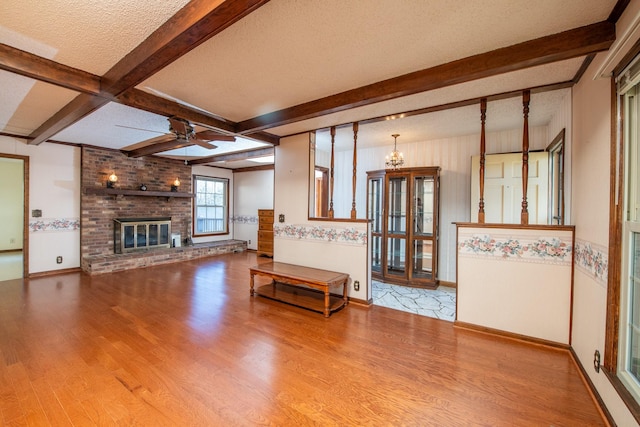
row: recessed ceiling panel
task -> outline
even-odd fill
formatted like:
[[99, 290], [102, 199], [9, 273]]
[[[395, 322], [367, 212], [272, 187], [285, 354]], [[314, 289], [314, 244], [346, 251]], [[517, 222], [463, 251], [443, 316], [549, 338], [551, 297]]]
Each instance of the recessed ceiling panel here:
[[77, 96], [76, 92], [53, 85], [36, 81], [32, 79], [8, 72], [0, 70], [0, 119], [0, 129], [5, 132], [21, 135], [28, 135], [66, 104]]
[[56, 135], [54, 139], [66, 142], [92, 145], [109, 148], [118, 149], [165, 134], [169, 133], [169, 124], [166, 117], [129, 107], [116, 103], [109, 103]]

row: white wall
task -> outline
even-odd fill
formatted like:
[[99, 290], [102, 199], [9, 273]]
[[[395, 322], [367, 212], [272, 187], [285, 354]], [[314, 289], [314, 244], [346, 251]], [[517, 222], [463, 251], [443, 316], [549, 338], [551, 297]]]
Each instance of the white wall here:
[[[577, 256], [574, 275], [572, 346], [580, 361], [617, 424], [623, 426], [638, 425], [603, 372], [597, 373], [592, 366], [594, 351], [598, 350], [604, 354], [606, 324], [608, 259], [610, 177], [611, 111], [611, 80], [594, 76], [607, 57], [607, 52], [597, 55], [581, 80], [573, 89], [572, 205], [571, 219], [576, 228], [576, 251], [587, 253], [588, 257]], [[623, 35], [633, 19], [638, 16], [640, 1], [634, 0], [630, 4], [620, 20], [616, 30], [618, 36]], [[589, 259], [602, 259], [601, 269], [589, 264]], [[631, 39], [629, 46], [636, 41]]]
[[258, 209], [273, 209], [274, 185], [274, 170], [260, 170], [235, 173], [233, 190], [234, 194], [234, 209], [233, 218], [235, 239], [244, 240], [248, 242], [247, 248], [257, 250]]
[[[42, 209], [42, 218], [29, 217], [29, 273], [34, 273], [80, 267], [80, 235], [79, 228], [80, 206], [80, 148], [57, 144], [44, 143], [38, 146], [27, 145], [21, 140], [0, 136], [0, 153], [19, 155], [29, 157], [29, 210]], [[56, 264], [56, 256], [63, 256], [62, 264]]]
[[572, 251], [573, 231], [570, 227], [530, 226], [526, 228], [518, 225], [513, 228], [465, 224], [458, 227], [458, 279], [456, 320], [462, 322], [537, 338], [566, 345], [570, 343]]
[[[352, 282], [358, 280], [361, 284], [359, 292], [354, 290], [352, 283], [348, 286], [350, 297], [362, 300], [369, 300], [371, 282], [367, 270], [368, 247], [359, 237], [365, 236], [366, 242], [367, 223], [315, 221], [308, 221], [308, 188], [309, 168], [308, 133], [282, 139], [276, 148], [274, 210], [276, 221], [274, 225], [274, 261], [283, 262], [341, 272], [349, 274]], [[280, 214], [284, 215], [284, 222], [280, 223], [278, 219]]]

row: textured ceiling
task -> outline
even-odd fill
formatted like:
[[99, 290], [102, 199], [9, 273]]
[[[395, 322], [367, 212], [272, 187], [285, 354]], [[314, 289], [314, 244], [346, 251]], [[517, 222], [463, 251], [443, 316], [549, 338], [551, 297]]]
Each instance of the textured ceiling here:
[[[152, 88], [234, 121], [240, 121], [262, 114], [429, 67], [606, 19], [615, 1], [593, 1], [573, 0], [560, 2], [556, 0], [530, 1], [461, 1], [389, 0], [375, 1], [367, 0], [277, 1], [269, 3], [139, 85], [141, 89]], [[194, 90], [196, 84], [207, 90]]]
[[[234, 121], [242, 120], [437, 65], [601, 21], [607, 19], [617, 0], [493, 0], [481, 1], [445, 0], [272, 0], [139, 84], [137, 88]], [[0, 42], [101, 76], [186, 4], [187, 0], [119, 0], [97, 1], [75, 0], [3, 0], [0, 9]], [[282, 136], [491, 95], [572, 80], [585, 58], [575, 58], [424, 92], [267, 129], [271, 133]], [[167, 118], [111, 102], [55, 135], [53, 140], [123, 149], [167, 132]], [[27, 136], [77, 95], [76, 92], [0, 70], [0, 131]], [[389, 144], [391, 133], [402, 133], [404, 143], [478, 132], [479, 126], [478, 105], [362, 126], [363, 144]], [[489, 103], [489, 131], [521, 126], [521, 101], [516, 98]], [[545, 125], [569, 90], [532, 96], [532, 123]], [[239, 138], [237, 144], [221, 144], [217, 150], [188, 149], [188, 157], [214, 155], [263, 145]], [[184, 149], [164, 154], [180, 157]]]
[[[60, 63], [99, 75], [106, 73], [114, 64], [139, 44], [187, 3], [189, 0], [99, 0], [95, 1], [79, 0], [2, 0], [0, 11], [0, 35], [4, 43], [54, 60]], [[32, 48], [39, 45], [48, 46], [52, 51], [52, 55], [43, 55]], [[15, 40], [23, 40], [19, 45]]]

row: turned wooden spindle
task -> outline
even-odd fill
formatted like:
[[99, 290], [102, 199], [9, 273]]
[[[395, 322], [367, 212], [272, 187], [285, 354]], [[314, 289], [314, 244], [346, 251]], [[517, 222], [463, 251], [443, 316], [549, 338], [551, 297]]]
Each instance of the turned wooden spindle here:
[[335, 126], [330, 127], [331, 139], [331, 148], [330, 171], [330, 201], [328, 215], [329, 218], [334, 218], [334, 204], [333, 200], [334, 190], [334, 173], [335, 139], [336, 130]]
[[357, 140], [358, 126], [358, 122], [354, 122], [353, 125], [354, 140], [353, 149], [353, 164], [352, 187], [352, 206], [350, 218], [352, 219], [356, 219], [356, 184], [357, 162]]
[[529, 133], [528, 124], [530, 96], [530, 91], [526, 89], [523, 93], [523, 114], [524, 118], [523, 131], [522, 167], [522, 188], [523, 192], [521, 218], [521, 224], [529, 224], [528, 202], [527, 200], [528, 180]]
[[481, 117], [481, 127], [480, 150], [479, 175], [479, 183], [480, 187], [479, 192], [479, 200], [478, 223], [485, 223], [484, 197], [485, 171], [486, 147], [485, 127], [487, 104], [487, 98], [482, 98], [480, 103]]

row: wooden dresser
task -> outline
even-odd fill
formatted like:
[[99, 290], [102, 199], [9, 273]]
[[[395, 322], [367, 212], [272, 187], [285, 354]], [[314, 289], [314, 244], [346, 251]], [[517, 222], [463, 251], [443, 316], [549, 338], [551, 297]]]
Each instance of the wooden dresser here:
[[258, 229], [257, 252], [258, 256], [264, 255], [265, 256], [273, 257], [273, 234], [274, 212], [273, 210], [261, 209], [258, 212], [259, 225]]

